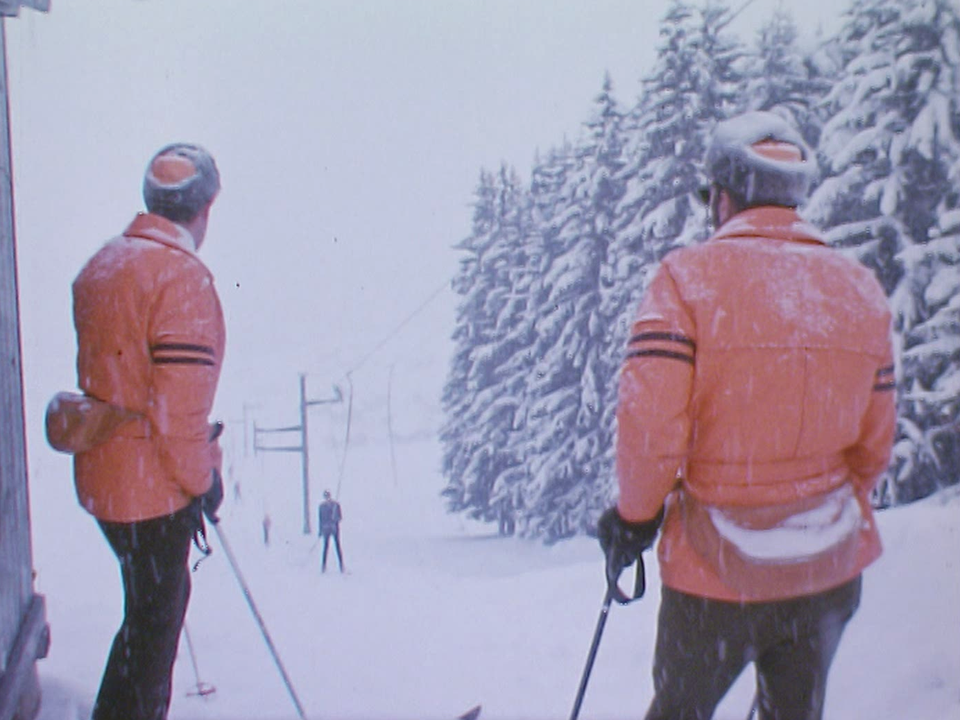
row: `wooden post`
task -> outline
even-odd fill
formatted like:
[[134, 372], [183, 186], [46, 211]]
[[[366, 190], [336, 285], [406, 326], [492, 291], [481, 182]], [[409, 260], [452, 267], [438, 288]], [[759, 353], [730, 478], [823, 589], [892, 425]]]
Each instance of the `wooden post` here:
[[[303, 529], [303, 534], [311, 534], [310, 483], [309, 468], [308, 427], [307, 413], [310, 406], [342, 402], [342, 393], [338, 386], [334, 386], [334, 395], [330, 398], [314, 400], [308, 400], [306, 394], [306, 374], [300, 373], [299, 378], [300, 399], [299, 403], [300, 417], [300, 424], [296, 426], [273, 428], [260, 428], [254, 423], [254, 452], [300, 452], [302, 461]], [[298, 432], [302, 438], [299, 446], [265, 446], [260, 444], [259, 439], [260, 434], [275, 433]]]
[[308, 402], [306, 396], [306, 376], [302, 372], [299, 376], [300, 394], [300, 407], [302, 442], [302, 452], [301, 456], [302, 462], [303, 504], [303, 534], [311, 534], [311, 517], [312, 511], [310, 503], [309, 478], [309, 459], [307, 414]]

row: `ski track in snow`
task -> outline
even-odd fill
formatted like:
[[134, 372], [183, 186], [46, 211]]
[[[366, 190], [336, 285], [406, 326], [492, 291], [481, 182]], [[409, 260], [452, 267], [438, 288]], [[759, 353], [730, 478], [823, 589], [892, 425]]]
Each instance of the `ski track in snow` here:
[[[385, 445], [352, 450], [340, 499], [344, 506], [343, 547], [349, 574], [340, 576], [332, 548], [326, 575], [319, 574], [319, 546], [300, 532], [298, 476], [278, 477], [272, 459], [240, 467], [244, 490], [242, 504], [227, 498], [222, 526], [308, 718], [453, 718], [482, 702], [482, 720], [568, 717], [603, 598], [603, 568], [596, 542], [582, 537], [550, 547], [526, 540], [497, 538], [490, 528], [444, 513], [439, 498], [439, 450], [430, 441], [398, 446], [398, 480], [394, 486]], [[960, 720], [960, 537], [960, 493], [951, 493], [878, 515], [887, 552], [866, 574], [861, 610], [848, 629], [835, 662], [828, 693], [826, 720]], [[47, 596], [52, 636], [51, 656], [39, 664], [45, 700], [39, 720], [85, 720], [120, 613], [120, 587], [115, 562], [92, 520], [74, 503], [66, 470], [47, 463], [33, 481], [46, 498], [33, 512], [38, 591]], [[196, 571], [187, 623], [196, 651], [198, 679], [183, 639], [176, 667], [170, 720], [284, 720], [298, 716], [213, 532], [214, 554]], [[650, 667], [660, 586], [656, 562], [648, 560], [648, 596], [640, 602], [612, 608], [580, 716], [585, 720], [643, 715], [651, 693]], [[747, 670], [718, 709], [716, 720], [742, 720], [752, 700], [752, 673]], [[270, 482], [274, 538], [269, 549], [262, 544], [262, 497]], [[197, 679], [217, 689], [205, 698], [196, 697]], [[278, 508], [285, 494], [292, 500], [286, 516]]]

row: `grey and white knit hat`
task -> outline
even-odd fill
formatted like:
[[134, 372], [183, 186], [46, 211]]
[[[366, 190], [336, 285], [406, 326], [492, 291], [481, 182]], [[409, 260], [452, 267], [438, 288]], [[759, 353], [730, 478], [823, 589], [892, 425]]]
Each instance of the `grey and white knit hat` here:
[[709, 180], [733, 193], [743, 206], [772, 205], [796, 207], [803, 203], [818, 171], [812, 151], [795, 128], [780, 116], [770, 112], [754, 111], [720, 122], [715, 128], [705, 156], [704, 169]]
[[213, 158], [205, 149], [197, 145], [185, 143], [175, 143], [162, 148], [150, 161], [145, 174], [143, 184], [143, 196], [147, 210], [175, 222], [186, 222], [191, 220], [214, 199], [220, 189], [219, 173]]

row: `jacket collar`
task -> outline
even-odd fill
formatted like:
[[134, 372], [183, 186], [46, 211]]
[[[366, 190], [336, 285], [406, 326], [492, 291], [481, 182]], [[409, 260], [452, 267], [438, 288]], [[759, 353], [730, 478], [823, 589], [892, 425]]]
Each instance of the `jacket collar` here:
[[155, 214], [140, 212], [124, 231], [122, 235], [149, 239], [182, 250], [190, 254], [196, 254], [195, 240], [191, 234], [183, 227], [161, 216]]
[[759, 238], [825, 245], [823, 237], [815, 227], [800, 218], [795, 209], [775, 206], [752, 207], [735, 215], [720, 227], [710, 240], [721, 240], [733, 238]]

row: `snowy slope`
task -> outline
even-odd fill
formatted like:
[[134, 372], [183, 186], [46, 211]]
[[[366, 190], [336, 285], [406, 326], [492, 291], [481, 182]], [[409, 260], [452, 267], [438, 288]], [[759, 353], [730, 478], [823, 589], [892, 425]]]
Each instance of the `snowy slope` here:
[[[485, 719], [568, 717], [602, 599], [603, 583], [599, 551], [592, 540], [578, 539], [551, 547], [492, 536], [487, 528], [444, 514], [438, 501], [438, 448], [427, 440], [396, 447], [397, 480], [393, 480], [387, 443], [372, 440], [351, 450], [342, 489], [344, 551], [351, 574], [319, 573], [313, 538], [301, 535], [295, 511], [285, 519], [277, 507], [298, 477], [281, 459], [252, 459], [235, 471], [244, 480], [241, 503], [228, 496], [223, 528], [309, 718], [451, 718], [482, 701]], [[866, 575], [863, 605], [842, 643], [829, 689], [827, 719], [960, 720], [960, 494], [953, 492], [879, 516], [887, 553]], [[113, 560], [90, 520], [71, 502], [68, 474], [57, 458], [34, 472], [34, 484], [62, 487], [35, 523], [38, 589], [47, 595], [53, 640], [50, 657], [39, 665], [47, 702], [39, 720], [77, 720], [91, 703], [120, 609], [119, 583]], [[197, 571], [188, 621], [201, 681], [217, 688], [205, 700], [192, 695], [198, 680], [184, 642], [176, 669], [171, 720], [296, 718], [295, 710], [221, 550]], [[649, 675], [659, 584], [655, 563], [650, 562], [648, 598], [626, 608], [613, 607], [580, 717], [615, 718], [642, 714], [652, 690]], [[745, 718], [752, 695], [750, 680], [744, 676], [718, 710], [718, 720]], [[263, 494], [273, 497], [274, 536], [269, 549], [262, 544]], [[51, 516], [62, 526], [52, 533]]]

